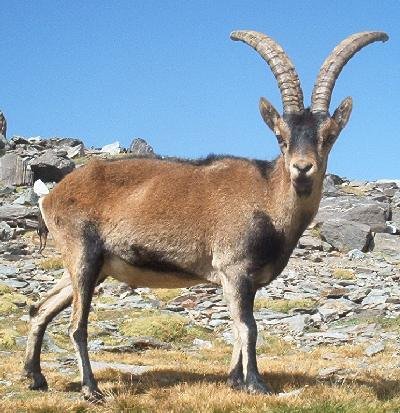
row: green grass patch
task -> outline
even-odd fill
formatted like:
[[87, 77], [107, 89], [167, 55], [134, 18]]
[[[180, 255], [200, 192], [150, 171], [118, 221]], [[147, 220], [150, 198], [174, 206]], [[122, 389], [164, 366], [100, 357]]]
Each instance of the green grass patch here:
[[257, 349], [257, 354], [264, 354], [270, 356], [283, 356], [294, 350], [291, 344], [287, 342], [276, 336], [273, 336], [265, 333], [261, 335], [263, 341], [261, 345]]
[[187, 319], [178, 315], [158, 312], [144, 311], [137, 314], [137, 317], [128, 319], [122, 322], [120, 326], [120, 332], [125, 335], [134, 337], [143, 336], [150, 336], [165, 342], [174, 343], [186, 343], [190, 342], [195, 338], [207, 338], [207, 330], [200, 327], [190, 325]]
[[255, 311], [263, 309], [267, 309], [278, 312], [287, 313], [292, 310], [297, 308], [306, 309], [313, 308], [315, 305], [315, 301], [311, 299], [286, 300], [282, 299], [277, 299], [277, 300], [262, 298], [258, 298], [255, 300], [254, 307]]

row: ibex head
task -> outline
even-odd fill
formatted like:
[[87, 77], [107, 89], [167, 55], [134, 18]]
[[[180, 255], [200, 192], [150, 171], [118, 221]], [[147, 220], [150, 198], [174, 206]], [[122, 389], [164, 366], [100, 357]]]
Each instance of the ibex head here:
[[364, 32], [355, 34], [342, 41], [332, 52], [324, 62], [319, 72], [312, 94], [310, 108], [304, 109], [303, 100], [303, 95], [299, 79], [294, 66], [280, 45], [269, 37], [261, 33], [252, 31], [236, 31], [231, 34], [231, 40], [241, 40], [256, 50], [269, 65], [277, 81], [281, 94], [283, 106], [283, 116], [279, 115], [278, 111], [264, 98], [260, 98], [260, 111], [263, 119], [276, 136], [284, 158], [287, 171], [294, 187], [299, 195], [307, 195], [311, 193], [315, 182], [324, 176], [329, 152], [341, 131], [347, 125], [352, 109], [352, 97], [345, 98], [331, 116], [329, 112], [329, 106], [335, 82], [344, 66], [355, 53], [365, 46], [376, 41], [385, 41], [389, 38], [385, 32]]

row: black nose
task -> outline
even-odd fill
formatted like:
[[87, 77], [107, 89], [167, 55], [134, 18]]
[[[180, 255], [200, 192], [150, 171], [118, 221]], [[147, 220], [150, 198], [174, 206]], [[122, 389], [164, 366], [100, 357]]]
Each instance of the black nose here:
[[312, 163], [304, 162], [296, 162], [298, 163], [294, 163], [293, 166], [295, 168], [301, 173], [306, 174], [313, 166], [313, 164]]

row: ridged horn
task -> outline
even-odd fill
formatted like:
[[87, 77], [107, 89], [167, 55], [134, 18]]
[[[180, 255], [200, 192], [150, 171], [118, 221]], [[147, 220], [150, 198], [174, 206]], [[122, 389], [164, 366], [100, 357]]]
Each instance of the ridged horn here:
[[273, 39], [261, 33], [254, 31], [235, 31], [231, 33], [230, 38], [235, 41], [241, 41], [247, 44], [257, 51], [263, 59], [267, 62], [277, 81], [281, 94], [284, 113], [294, 113], [304, 111], [303, 99], [303, 95], [298, 75], [293, 64], [281, 46]]
[[378, 41], [387, 41], [389, 37], [385, 32], [359, 32], [348, 37], [336, 46], [331, 53], [326, 59], [321, 67], [313, 89], [311, 100], [311, 112], [328, 112], [333, 89], [336, 81], [341, 71], [346, 64], [354, 55], [356, 53], [368, 44]]

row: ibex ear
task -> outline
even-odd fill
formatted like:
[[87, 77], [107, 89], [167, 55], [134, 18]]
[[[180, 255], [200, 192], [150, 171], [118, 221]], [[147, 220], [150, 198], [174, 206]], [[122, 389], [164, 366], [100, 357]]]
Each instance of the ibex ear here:
[[262, 117], [264, 121], [275, 134], [277, 130], [277, 123], [280, 118], [279, 114], [270, 102], [265, 99], [266, 98], [261, 97], [260, 99], [259, 106], [260, 112]]
[[350, 116], [352, 109], [352, 98], [350, 97], [346, 97], [341, 103], [335, 111], [332, 117], [332, 119], [336, 122], [340, 129], [343, 129], [346, 125], [350, 117]]

